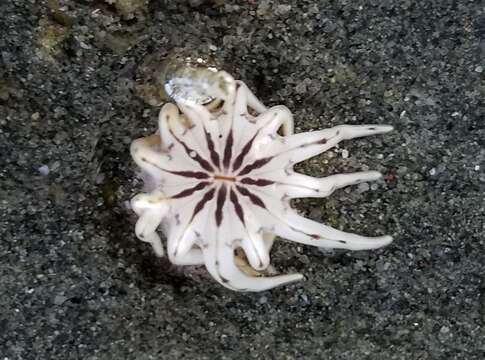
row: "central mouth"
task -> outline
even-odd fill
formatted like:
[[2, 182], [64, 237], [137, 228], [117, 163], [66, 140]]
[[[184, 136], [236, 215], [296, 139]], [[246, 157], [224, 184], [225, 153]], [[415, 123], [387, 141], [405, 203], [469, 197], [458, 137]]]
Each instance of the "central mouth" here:
[[218, 180], [227, 181], [235, 182], [236, 181], [236, 177], [231, 176], [219, 175], [214, 175], [214, 180]]

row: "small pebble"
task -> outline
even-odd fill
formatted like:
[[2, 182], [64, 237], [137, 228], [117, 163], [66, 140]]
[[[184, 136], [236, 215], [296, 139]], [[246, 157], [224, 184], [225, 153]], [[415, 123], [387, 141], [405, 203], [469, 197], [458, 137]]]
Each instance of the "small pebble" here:
[[341, 154], [342, 156], [342, 158], [347, 159], [349, 156], [349, 151], [345, 149], [343, 149]]
[[306, 84], [305, 82], [300, 82], [295, 88], [295, 92], [298, 94], [303, 94], [305, 93], [307, 89]]
[[62, 305], [67, 299], [68, 298], [63, 295], [56, 295], [54, 299], [54, 304], [57, 305]]
[[440, 333], [445, 334], [449, 333], [450, 331], [450, 329], [448, 327], [445, 326], [441, 327], [440, 332]]
[[300, 299], [300, 303], [303, 305], [309, 305], [311, 303], [307, 295], [305, 294], [301, 294], [299, 298]]
[[408, 174], [408, 168], [405, 166], [401, 166], [397, 169], [396, 173], [401, 176], [406, 174], [407, 172]]
[[60, 163], [59, 161], [55, 161], [55, 162], [51, 164], [51, 168], [50, 169], [51, 171], [55, 171], [59, 169], [60, 167]]
[[475, 72], [480, 73], [484, 72], [483, 71], [483, 67], [482, 66], [478, 66], [475, 68]]
[[39, 173], [43, 176], [47, 176], [49, 174], [50, 170], [48, 166], [47, 165], [43, 165], [38, 168]]
[[370, 187], [368, 183], [362, 183], [358, 185], [358, 193], [362, 193], [367, 191], [371, 188]]
[[322, 253], [327, 256], [331, 256], [335, 255], [336, 252], [335, 249], [328, 248], [318, 247], [318, 251]]
[[276, 9], [276, 13], [279, 15], [282, 15], [288, 13], [291, 9], [291, 5], [278, 5]]
[[436, 174], [436, 169], [434, 168], [432, 168], [429, 172], [430, 175], [433, 176]]

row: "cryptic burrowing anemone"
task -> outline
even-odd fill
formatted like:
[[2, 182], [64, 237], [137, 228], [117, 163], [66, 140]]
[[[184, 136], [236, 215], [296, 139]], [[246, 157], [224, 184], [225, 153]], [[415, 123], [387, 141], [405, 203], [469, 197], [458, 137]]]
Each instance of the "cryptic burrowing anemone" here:
[[[319, 198], [327, 197], [336, 189], [381, 178], [381, 174], [374, 171], [367, 171], [316, 178], [293, 171], [295, 164], [330, 149], [343, 140], [389, 132], [393, 127], [380, 125], [338, 126], [323, 130], [294, 134], [292, 113], [284, 106], [265, 107], [242, 81], [237, 81], [225, 71], [209, 71], [199, 76], [203, 81], [194, 85], [182, 77], [175, 77], [166, 83], [166, 88], [176, 103], [164, 104], [159, 115], [159, 131], [153, 135], [135, 140], [131, 146], [132, 157], [148, 178], [149, 191], [135, 196], [130, 203], [139, 217], [136, 226], [136, 237], [151, 244], [158, 257], [166, 253], [156, 229], [160, 227], [165, 236], [168, 256], [172, 263], [180, 265], [204, 265], [213, 278], [227, 288], [240, 291], [260, 291], [302, 279], [302, 274], [262, 276], [261, 272], [270, 265], [270, 253], [275, 236], [302, 244], [320, 247], [358, 250], [379, 248], [392, 242], [391, 236], [367, 237], [341, 231], [300, 216], [290, 205], [291, 199], [308, 197]], [[190, 85], [198, 95], [190, 96]]]

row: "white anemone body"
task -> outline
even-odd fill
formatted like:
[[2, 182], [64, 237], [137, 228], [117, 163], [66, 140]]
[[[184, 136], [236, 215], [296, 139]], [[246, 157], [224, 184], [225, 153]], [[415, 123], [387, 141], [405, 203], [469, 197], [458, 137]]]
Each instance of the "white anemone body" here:
[[239, 248], [243, 250], [250, 267], [257, 271], [265, 270], [270, 263], [270, 252], [275, 235], [298, 243], [320, 247], [358, 250], [379, 248], [392, 242], [391, 236], [367, 237], [340, 231], [300, 216], [290, 205], [290, 199], [305, 197], [326, 197], [338, 188], [378, 179], [381, 175], [373, 171], [334, 175], [323, 178], [316, 178], [297, 173], [292, 169], [295, 164], [330, 149], [342, 140], [389, 132], [393, 127], [376, 125], [342, 126], [307, 133], [293, 134], [293, 119], [290, 111], [284, 106], [266, 108], [242, 82], [233, 80], [226, 72], [219, 72], [221, 86], [214, 89], [216, 101], [208, 106], [177, 99], [177, 104], [167, 104], [160, 110], [158, 134], [135, 140], [131, 147], [131, 154], [137, 164], [147, 173], [155, 187], [151, 192], [137, 195], [132, 201], [132, 207], [139, 217], [136, 227], [136, 234], [141, 240], [151, 243], [157, 256], [165, 254], [157, 230], [161, 224], [167, 240], [168, 258], [176, 265], [204, 265], [216, 281], [228, 288], [240, 291], [261, 291], [301, 279], [303, 275], [252, 276], [250, 271], [243, 271], [236, 261], [235, 250]]

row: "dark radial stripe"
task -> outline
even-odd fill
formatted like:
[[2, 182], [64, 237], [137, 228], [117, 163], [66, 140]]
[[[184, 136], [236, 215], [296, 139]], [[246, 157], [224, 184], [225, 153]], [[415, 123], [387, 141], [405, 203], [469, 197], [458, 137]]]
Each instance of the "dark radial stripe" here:
[[214, 166], [220, 169], [220, 160], [219, 155], [215, 149], [214, 143], [212, 139], [210, 134], [206, 131], [204, 129], [207, 144], [210, 154], [210, 156]]
[[[198, 162], [200, 166], [204, 169], [208, 171], [214, 171], [214, 169], [208, 161], [206, 160], [201, 156], [194, 150], [190, 148], [181, 140], [177, 137], [171, 129], [170, 130], [171, 135], [177, 140], [178, 144], [179, 143], [183, 146], [185, 151], [189, 157]], [[195, 154], [195, 156], [191, 155]]]
[[328, 138], [326, 138], [324, 137], [320, 139], [309, 143], [305, 143], [300, 145], [299, 147], [302, 148], [309, 146], [316, 145], [323, 145], [327, 143], [328, 141], [329, 140], [333, 138], [334, 137]]
[[231, 129], [226, 140], [225, 150], [224, 151], [223, 164], [225, 168], [228, 168], [229, 166], [232, 154], [233, 140], [233, 136], [232, 129]]
[[207, 182], [201, 182], [196, 185], [190, 188], [184, 190], [171, 197], [173, 199], [178, 199], [189, 196], [198, 191], [203, 189], [211, 183]]
[[206, 193], [203, 197], [196, 205], [193, 212], [190, 222], [195, 218], [195, 217], [214, 196], [215, 190], [215, 188], [213, 188], [207, 192]]
[[266, 186], [274, 184], [274, 181], [269, 180], [265, 179], [256, 179], [248, 178], [244, 178], [240, 180], [241, 183], [249, 185], [262, 186]]
[[243, 187], [239, 186], [236, 185], [236, 189], [243, 195], [249, 198], [252, 203], [265, 209], [267, 209], [263, 201], [256, 195], [251, 192], [247, 189]]
[[344, 244], [348, 243], [347, 242], [343, 240], [337, 240], [326, 238], [318, 234], [311, 234], [296, 228], [292, 226], [289, 226], [291, 230], [302, 234], [309, 237], [314, 240], [321, 240], [323, 239], [328, 241], [332, 241]]
[[238, 217], [243, 224], [245, 224], [244, 216], [244, 212], [243, 209], [235, 192], [231, 189], [230, 194], [230, 200], [234, 206], [236, 213]]
[[176, 175], [186, 177], [200, 179], [208, 179], [210, 176], [206, 173], [199, 171], [176, 171], [168, 170], [163, 168], [143, 157], [142, 156], [141, 160], [157, 168], [162, 171]]
[[265, 158], [259, 159], [250, 164], [246, 165], [239, 173], [238, 176], [246, 175], [255, 169], [261, 168], [273, 159], [273, 157], [267, 157]]
[[223, 215], [223, 207], [226, 200], [227, 190], [226, 186], [223, 183], [219, 190], [217, 197], [216, 204], [217, 204], [215, 213], [215, 217], [217, 226], [218, 226], [222, 223]]
[[242, 149], [240, 153], [235, 159], [233, 166], [233, 171], [235, 171], [239, 169], [246, 155], [249, 151], [258, 133], [256, 133], [251, 139]]
[[206, 173], [199, 171], [174, 171], [164, 170], [172, 174], [184, 177], [200, 179], [208, 179], [210, 176]]

